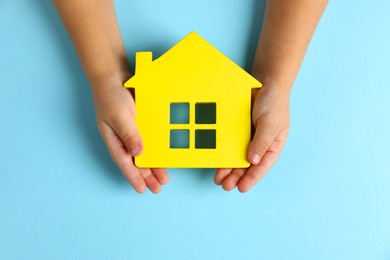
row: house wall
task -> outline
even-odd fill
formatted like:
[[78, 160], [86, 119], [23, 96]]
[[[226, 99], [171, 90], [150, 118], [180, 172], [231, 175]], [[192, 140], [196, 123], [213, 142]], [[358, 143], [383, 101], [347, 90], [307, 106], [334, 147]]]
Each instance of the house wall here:
[[[250, 164], [246, 161], [246, 151], [250, 138], [250, 91], [244, 91], [208, 93], [197, 91], [188, 92], [185, 88], [175, 91], [177, 92], [163, 91], [167, 88], [162, 87], [157, 90], [152, 92], [141, 89], [136, 91], [137, 125], [143, 138], [144, 144], [144, 151], [142, 155], [136, 158], [136, 164], [141, 167], [213, 167], [246, 167]], [[196, 102], [216, 102], [216, 125], [209, 125], [195, 124], [194, 106]], [[190, 102], [190, 124], [186, 125], [170, 125], [170, 102]], [[195, 129], [216, 129], [216, 149], [195, 149], [194, 144]], [[170, 148], [170, 142], [169, 138], [171, 129], [190, 129], [190, 148]]]

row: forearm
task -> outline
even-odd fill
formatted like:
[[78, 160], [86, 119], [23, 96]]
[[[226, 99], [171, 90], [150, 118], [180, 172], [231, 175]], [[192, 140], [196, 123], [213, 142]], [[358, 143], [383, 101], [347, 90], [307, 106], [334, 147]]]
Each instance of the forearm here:
[[119, 74], [128, 70], [128, 66], [124, 47], [117, 21], [115, 11], [113, 0], [52, 0], [69, 34], [77, 52], [84, 70], [93, 88], [102, 78], [109, 77], [115, 74]]
[[289, 92], [294, 82], [302, 62], [305, 53], [315, 29], [326, 6], [328, 0], [268, 0], [267, 2], [263, 26], [257, 49], [253, 66], [252, 72], [265, 86], [272, 85]]

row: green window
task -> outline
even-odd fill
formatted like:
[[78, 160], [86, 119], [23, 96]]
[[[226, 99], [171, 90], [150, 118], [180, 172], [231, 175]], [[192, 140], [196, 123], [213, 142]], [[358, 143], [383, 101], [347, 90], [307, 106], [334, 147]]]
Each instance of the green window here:
[[216, 112], [217, 110], [216, 103], [208, 102], [191, 104], [187, 102], [176, 102], [170, 104], [170, 148], [189, 149], [187, 148], [193, 147], [196, 149], [216, 149], [216, 135], [217, 137], [216, 128]]

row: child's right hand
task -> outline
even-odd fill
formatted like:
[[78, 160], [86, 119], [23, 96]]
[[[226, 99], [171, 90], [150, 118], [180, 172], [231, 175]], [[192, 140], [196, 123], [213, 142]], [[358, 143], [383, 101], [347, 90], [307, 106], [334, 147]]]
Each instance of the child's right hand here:
[[142, 193], [147, 187], [154, 193], [160, 193], [162, 185], [167, 183], [169, 179], [168, 172], [164, 169], [153, 169], [139, 168], [134, 165], [133, 158], [141, 154], [143, 147], [142, 140], [135, 123], [135, 106], [133, 97], [129, 91], [123, 87], [123, 82], [132, 76], [127, 72], [125, 72], [120, 75], [113, 75], [103, 76], [91, 82], [94, 99], [98, 128], [113, 160], [127, 179], [137, 192]]

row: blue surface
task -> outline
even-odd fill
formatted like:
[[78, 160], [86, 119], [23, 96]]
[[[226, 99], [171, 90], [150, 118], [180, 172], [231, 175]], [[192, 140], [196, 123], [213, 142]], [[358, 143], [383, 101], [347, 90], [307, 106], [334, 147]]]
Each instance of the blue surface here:
[[[390, 1], [331, 1], [312, 42], [292, 94], [292, 127], [287, 145], [278, 163], [254, 189], [244, 195], [235, 190], [227, 193], [213, 183], [213, 170], [189, 169], [170, 170], [171, 181], [158, 196], [147, 192], [141, 196], [133, 191], [111, 161], [95, 125], [93, 106], [88, 84], [73, 48], [49, 1], [0, 1], [0, 259], [318, 259], [390, 259], [390, 70], [390, 26]], [[116, 2], [119, 20], [129, 57], [133, 61], [135, 51], [151, 50], [158, 56], [191, 30], [195, 30], [241, 66], [249, 67], [260, 25], [264, 4], [255, 0], [185, 1], [124, 0]]]

